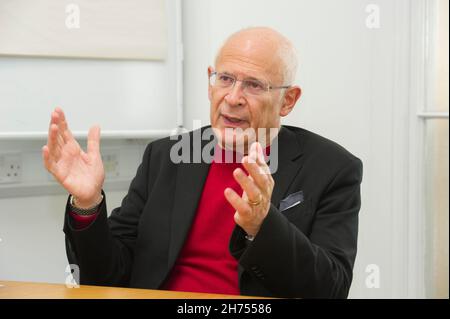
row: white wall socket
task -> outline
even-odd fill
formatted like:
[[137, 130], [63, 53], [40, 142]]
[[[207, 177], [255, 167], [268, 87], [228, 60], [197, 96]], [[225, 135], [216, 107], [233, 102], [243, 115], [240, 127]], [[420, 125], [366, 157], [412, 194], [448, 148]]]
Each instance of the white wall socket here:
[[13, 183], [20, 183], [22, 178], [22, 159], [20, 153], [5, 153], [0, 155], [0, 184]]

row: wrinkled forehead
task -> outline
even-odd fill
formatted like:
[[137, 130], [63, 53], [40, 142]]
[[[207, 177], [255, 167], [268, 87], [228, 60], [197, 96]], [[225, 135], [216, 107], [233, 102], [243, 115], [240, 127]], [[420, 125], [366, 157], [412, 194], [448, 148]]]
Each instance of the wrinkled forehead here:
[[282, 80], [282, 62], [279, 56], [277, 46], [275, 41], [270, 41], [268, 38], [254, 37], [237, 37], [229, 39], [220, 50], [216, 60], [216, 69], [220, 71], [226, 71], [234, 74], [238, 76], [261, 78], [273, 82]]

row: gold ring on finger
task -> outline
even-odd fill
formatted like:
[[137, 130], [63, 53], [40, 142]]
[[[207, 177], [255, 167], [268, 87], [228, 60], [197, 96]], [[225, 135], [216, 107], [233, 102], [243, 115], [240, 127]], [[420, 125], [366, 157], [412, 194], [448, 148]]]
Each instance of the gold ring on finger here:
[[255, 206], [259, 205], [261, 203], [262, 199], [262, 195], [260, 192], [258, 199], [259, 200], [253, 201], [249, 199], [247, 199], [247, 201], [250, 205]]

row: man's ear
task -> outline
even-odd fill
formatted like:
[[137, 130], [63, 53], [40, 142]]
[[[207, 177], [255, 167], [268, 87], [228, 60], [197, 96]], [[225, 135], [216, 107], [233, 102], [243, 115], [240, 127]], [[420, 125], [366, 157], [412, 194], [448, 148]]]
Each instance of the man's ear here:
[[210, 80], [209, 80], [211, 75], [214, 71], [214, 68], [210, 66], [208, 68], [208, 97], [211, 102], [212, 98], [212, 94], [211, 89]]
[[293, 86], [288, 89], [287, 90], [284, 95], [281, 108], [279, 113], [281, 117], [284, 117], [288, 115], [293, 109], [300, 97], [302, 93], [301, 88], [297, 86]]

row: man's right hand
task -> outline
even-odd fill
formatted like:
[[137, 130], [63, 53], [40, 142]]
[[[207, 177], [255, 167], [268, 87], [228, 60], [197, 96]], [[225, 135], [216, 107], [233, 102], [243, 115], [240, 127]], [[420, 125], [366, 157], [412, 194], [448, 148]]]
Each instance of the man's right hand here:
[[89, 129], [87, 147], [87, 152], [83, 151], [69, 129], [63, 111], [57, 107], [51, 115], [47, 144], [42, 149], [42, 154], [45, 167], [66, 190], [74, 196], [76, 206], [82, 208], [89, 208], [100, 202], [105, 175], [100, 152], [100, 129], [97, 125]]

